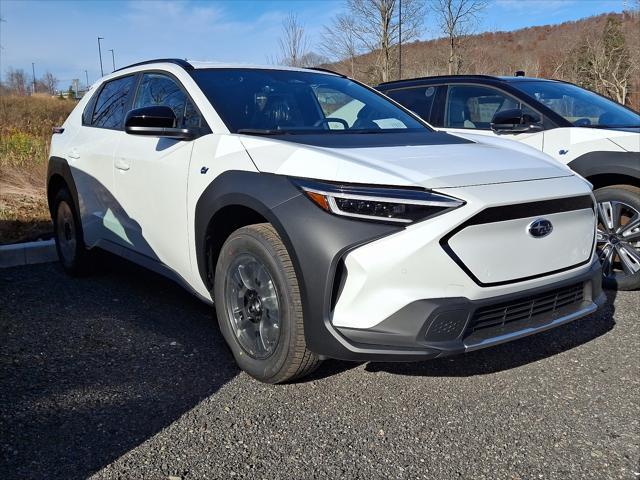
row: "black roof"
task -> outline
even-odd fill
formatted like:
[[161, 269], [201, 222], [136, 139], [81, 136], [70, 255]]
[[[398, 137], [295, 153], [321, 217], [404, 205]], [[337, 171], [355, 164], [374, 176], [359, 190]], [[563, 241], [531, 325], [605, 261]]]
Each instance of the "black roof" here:
[[489, 80], [495, 82], [513, 83], [517, 82], [534, 80], [537, 81], [561, 82], [557, 80], [533, 77], [511, 76], [476, 75], [444, 75], [440, 76], [430, 76], [399, 80], [384, 82], [380, 83], [379, 86], [387, 86], [407, 84], [425, 80], [434, 81], [441, 81], [446, 82], [452, 80]]

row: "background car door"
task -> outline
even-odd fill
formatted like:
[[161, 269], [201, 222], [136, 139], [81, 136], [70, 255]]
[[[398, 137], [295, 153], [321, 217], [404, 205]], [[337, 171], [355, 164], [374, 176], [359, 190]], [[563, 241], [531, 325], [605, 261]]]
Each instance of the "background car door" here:
[[[441, 125], [435, 125], [453, 133], [458, 132], [462, 133], [472, 131], [474, 133], [493, 136], [497, 135], [491, 128], [491, 121], [496, 112], [518, 108], [530, 114], [541, 118], [541, 115], [514, 97], [498, 89], [482, 85], [460, 84], [449, 84], [442, 114]], [[500, 138], [507, 138], [525, 143], [542, 151], [543, 146], [544, 132], [540, 131], [534, 133], [500, 134]]]
[[[147, 136], [125, 134], [114, 155], [114, 181], [118, 198], [126, 214], [126, 232], [129, 249], [166, 265], [183, 277], [189, 276], [191, 269], [189, 259], [187, 217], [187, 184], [188, 172], [194, 141], [185, 141]], [[179, 127], [199, 127], [202, 119], [178, 81], [164, 73], [149, 72], [143, 74], [138, 87], [133, 108], [157, 105], [169, 106], [175, 113]]]

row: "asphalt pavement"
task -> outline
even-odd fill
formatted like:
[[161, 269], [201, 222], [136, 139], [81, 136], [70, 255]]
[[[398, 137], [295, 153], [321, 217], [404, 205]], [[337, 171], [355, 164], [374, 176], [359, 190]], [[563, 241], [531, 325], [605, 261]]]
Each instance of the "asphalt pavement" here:
[[0, 479], [166, 479], [170, 478], [359, 479], [636, 479], [640, 478], [640, 292], [609, 294], [609, 304], [595, 315], [554, 330], [508, 344], [452, 358], [412, 364], [325, 362], [312, 377], [290, 385], [264, 386], [238, 370], [218, 331], [213, 310], [169, 281], [115, 259], [99, 274], [80, 279], [67, 278], [56, 263], [0, 270]]

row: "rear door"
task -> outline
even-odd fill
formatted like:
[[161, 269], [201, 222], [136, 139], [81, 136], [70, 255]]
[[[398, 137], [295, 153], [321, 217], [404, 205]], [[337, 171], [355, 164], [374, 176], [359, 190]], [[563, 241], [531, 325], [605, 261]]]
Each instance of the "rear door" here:
[[[521, 109], [525, 112], [543, 119], [539, 113], [513, 96], [499, 89], [490, 86], [473, 84], [448, 84], [448, 87], [441, 116], [434, 126], [440, 127], [447, 131], [454, 133], [458, 132], [463, 133], [471, 131], [478, 134], [493, 136], [498, 136], [491, 128], [491, 121], [496, 112], [512, 109]], [[540, 150], [543, 150], [544, 131], [530, 133], [508, 134], [500, 134], [500, 138], [506, 138], [522, 142]]]
[[[190, 273], [187, 219], [187, 179], [194, 141], [184, 141], [156, 137], [125, 134], [115, 153], [113, 162], [115, 190], [126, 214], [126, 233], [129, 249], [168, 266], [185, 279]], [[141, 75], [132, 108], [160, 105], [172, 107], [178, 121], [177, 127], [200, 127], [202, 120], [192, 101], [178, 80], [165, 72], [146, 72]]]
[[131, 102], [136, 79], [136, 75], [129, 75], [105, 82], [94, 95], [85, 108], [82, 118], [82, 126], [69, 145], [67, 156], [78, 193], [80, 213], [82, 220], [85, 242], [90, 247], [103, 240], [120, 243], [124, 231], [121, 221], [121, 208], [114, 192], [113, 171], [113, 156], [117, 146], [123, 135], [123, 121]]

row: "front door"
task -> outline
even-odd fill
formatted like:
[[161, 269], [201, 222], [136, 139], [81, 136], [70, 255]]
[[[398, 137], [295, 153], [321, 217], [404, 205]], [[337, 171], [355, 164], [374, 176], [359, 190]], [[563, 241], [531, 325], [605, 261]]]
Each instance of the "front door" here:
[[[496, 88], [481, 85], [461, 84], [450, 84], [448, 89], [444, 111], [443, 128], [453, 133], [473, 133], [491, 136], [498, 136], [491, 128], [491, 122], [494, 114], [500, 111], [512, 109], [522, 109], [524, 113], [528, 113], [540, 117], [538, 113], [514, 97]], [[515, 140], [529, 145], [539, 150], [543, 149], [544, 132], [540, 131], [535, 133], [500, 134], [499, 137]]]
[[[194, 141], [184, 141], [148, 136], [125, 134], [114, 155], [114, 179], [117, 195], [126, 216], [126, 233], [129, 249], [167, 266], [183, 278], [189, 275], [191, 270], [188, 250], [187, 199], [188, 172]], [[143, 74], [135, 97], [134, 108], [156, 105], [163, 105], [172, 108], [177, 118], [177, 127], [200, 127], [200, 116], [182, 87], [176, 79], [164, 73], [149, 72]]]

